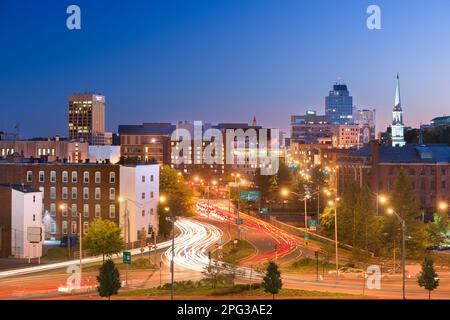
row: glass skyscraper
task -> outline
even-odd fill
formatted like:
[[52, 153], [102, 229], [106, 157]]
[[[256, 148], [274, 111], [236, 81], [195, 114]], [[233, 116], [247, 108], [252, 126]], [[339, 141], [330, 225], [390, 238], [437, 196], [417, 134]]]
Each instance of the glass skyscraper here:
[[333, 90], [329, 91], [329, 95], [325, 99], [325, 111], [328, 121], [333, 124], [354, 124], [353, 113], [353, 97], [350, 95], [346, 84], [336, 84], [333, 86]]

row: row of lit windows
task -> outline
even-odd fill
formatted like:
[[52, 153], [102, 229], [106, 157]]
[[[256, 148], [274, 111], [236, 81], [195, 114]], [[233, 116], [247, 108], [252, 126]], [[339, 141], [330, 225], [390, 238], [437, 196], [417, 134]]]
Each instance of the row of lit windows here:
[[[69, 183], [69, 171], [62, 171], [62, 176], [61, 178], [63, 183]], [[71, 183], [78, 183], [78, 171], [71, 171]], [[83, 175], [83, 183], [89, 183], [90, 179], [90, 172], [84, 170]], [[38, 179], [39, 183], [45, 183], [45, 171], [39, 171], [38, 175]], [[50, 171], [50, 183], [56, 183], [57, 179], [56, 171]], [[109, 172], [109, 183], [116, 183], [116, 177], [115, 172]], [[101, 172], [97, 171], [94, 177], [95, 183], [100, 184], [101, 182]], [[27, 177], [26, 175], [27, 182], [33, 182], [33, 171], [27, 171]]]
[[[66, 187], [62, 187], [61, 193], [61, 197], [63, 200], [67, 200], [69, 195], [68, 193], [69, 189]], [[78, 199], [78, 188], [72, 186], [71, 191], [71, 199], [74, 200]], [[50, 187], [50, 199], [53, 200], [57, 199], [57, 192], [56, 187]], [[94, 189], [94, 199], [97, 200], [101, 200], [101, 188], [98, 187]], [[88, 187], [84, 187], [83, 190], [83, 199], [85, 200], [89, 200], [90, 196], [90, 192]], [[109, 191], [109, 200], [113, 201], [116, 199], [116, 195], [115, 188], [110, 188]]]

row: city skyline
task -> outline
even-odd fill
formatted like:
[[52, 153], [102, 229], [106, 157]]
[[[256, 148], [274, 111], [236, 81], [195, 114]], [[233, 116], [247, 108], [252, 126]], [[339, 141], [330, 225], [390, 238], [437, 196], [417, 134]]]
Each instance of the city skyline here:
[[[0, 52], [4, 72], [0, 76], [2, 99], [0, 103], [0, 131], [13, 131], [13, 124], [19, 122], [21, 137], [67, 135], [66, 120], [67, 98], [71, 93], [95, 92], [106, 96], [106, 130], [115, 132], [120, 124], [148, 122], [175, 122], [179, 120], [201, 120], [205, 122], [249, 122], [255, 115], [260, 125], [280, 128], [288, 133], [289, 116], [313, 109], [322, 114], [325, 109], [325, 97], [334, 83], [342, 78], [347, 84], [357, 109], [377, 109], [377, 131], [381, 131], [390, 125], [395, 91], [395, 75], [400, 72], [402, 80], [405, 125], [415, 127], [436, 117], [446, 115], [450, 93], [446, 92], [446, 76], [450, 71], [450, 65], [446, 59], [450, 52], [450, 45], [444, 39], [450, 23], [444, 18], [450, 7], [446, 1], [427, 2], [417, 1], [405, 5], [379, 1], [382, 15], [382, 30], [369, 30], [365, 27], [367, 3], [354, 1], [343, 4], [300, 4], [287, 1], [282, 7], [270, 1], [259, 2], [257, 8], [251, 2], [205, 4], [170, 2], [140, 2], [123, 16], [118, 5], [102, 2], [78, 1], [83, 17], [81, 30], [71, 31], [65, 27], [67, 3], [46, 5], [7, 1], [3, 5], [0, 25], [5, 45], [11, 50]], [[52, 126], [39, 125], [48, 119], [52, 121]], [[341, 27], [336, 35], [336, 24]]]

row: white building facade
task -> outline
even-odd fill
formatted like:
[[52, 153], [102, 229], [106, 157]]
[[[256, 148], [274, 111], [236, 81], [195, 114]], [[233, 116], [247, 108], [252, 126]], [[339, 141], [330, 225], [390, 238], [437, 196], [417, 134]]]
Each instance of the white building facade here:
[[[42, 242], [44, 237], [44, 233], [42, 221], [42, 210], [43, 206], [42, 201], [42, 192], [28, 187], [13, 187], [11, 194], [11, 255], [20, 259], [33, 258], [42, 257]], [[29, 236], [28, 235], [30, 228], [34, 229], [39, 228], [42, 230], [42, 240], [38, 243], [29, 241]]]
[[159, 222], [157, 210], [159, 198], [159, 175], [160, 169], [158, 164], [150, 165], [125, 165], [120, 167], [120, 224], [124, 233], [124, 238], [126, 242], [132, 242], [140, 240], [140, 232], [145, 232], [147, 238], [151, 236], [151, 231], [158, 232], [158, 222]]

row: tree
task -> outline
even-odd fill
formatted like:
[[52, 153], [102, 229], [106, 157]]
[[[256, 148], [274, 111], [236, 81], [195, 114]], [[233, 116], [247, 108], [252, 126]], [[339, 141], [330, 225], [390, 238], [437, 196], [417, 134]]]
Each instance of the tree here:
[[338, 214], [337, 218], [338, 222], [338, 234], [340, 241], [348, 244], [353, 246], [356, 240], [357, 220], [357, 211], [356, 213], [358, 198], [361, 190], [359, 186], [356, 182], [352, 182], [347, 185], [345, 189], [341, 200], [338, 204]]
[[112, 295], [116, 295], [121, 287], [120, 276], [119, 272], [114, 263], [111, 259], [109, 259], [103, 263], [99, 271], [99, 275], [97, 277], [97, 281], [99, 282], [99, 286], [97, 288], [98, 292], [101, 297], [108, 297], [109, 301]]
[[112, 221], [104, 219], [96, 218], [91, 224], [86, 235], [83, 238], [83, 245], [86, 250], [89, 250], [90, 254], [95, 256], [99, 255], [103, 255], [103, 263], [105, 260], [105, 256], [110, 257], [114, 254], [120, 253], [124, 249], [124, 244], [123, 240], [121, 236], [121, 230], [117, 224]]
[[446, 239], [449, 226], [447, 213], [443, 212], [439, 212], [434, 214], [433, 222], [429, 223], [426, 227], [426, 231], [428, 236], [428, 240], [430, 245], [441, 245]]
[[160, 215], [164, 211], [164, 207], [170, 207], [171, 211], [174, 216], [183, 215], [181, 216], [191, 215], [193, 212], [193, 208], [194, 202], [193, 193], [184, 179], [180, 172], [168, 166], [162, 166], [160, 172], [160, 194], [165, 196], [168, 201], [160, 206], [158, 211]]
[[271, 197], [275, 192], [277, 187], [277, 183], [276, 176], [274, 175], [261, 175], [261, 170], [262, 169], [258, 168], [255, 173], [254, 178], [254, 182], [255, 186], [257, 186], [260, 192], [261, 196], [261, 203], [264, 205]]
[[380, 218], [376, 214], [372, 197], [368, 186], [364, 186], [360, 191], [357, 201], [355, 211], [356, 220], [355, 223], [355, 234], [353, 246], [355, 248], [364, 250], [366, 254], [370, 252], [378, 252], [381, 244], [380, 242], [382, 222]]
[[166, 237], [171, 234], [171, 229], [172, 225], [170, 221], [168, 221], [168, 214], [163, 208], [161, 204], [158, 210], [159, 214], [159, 235], [165, 238]]
[[[395, 212], [397, 212], [405, 221], [407, 229], [407, 242], [406, 240], [407, 255], [413, 255], [418, 253], [422, 253], [427, 243], [427, 235], [425, 231], [425, 227], [421, 219], [421, 214], [419, 202], [417, 200], [415, 191], [407, 174], [404, 170], [401, 170], [398, 175], [390, 198], [390, 203]], [[392, 251], [394, 241], [397, 243], [401, 243], [401, 226], [398, 218], [394, 215], [384, 215], [384, 229], [383, 233], [387, 235], [383, 239], [383, 246], [386, 251]]]
[[276, 263], [272, 261], [270, 261], [266, 271], [266, 275], [263, 279], [263, 286], [265, 290], [265, 292], [271, 293], [273, 295], [273, 299], [275, 299], [275, 295], [278, 294], [282, 286], [281, 274]]
[[283, 162], [280, 162], [278, 171], [276, 175], [276, 183], [279, 189], [284, 188], [290, 188], [292, 184], [293, 178], [292, 173], [288, 166]]
[[434, 267], [434, 264], [432, 259], [428, 257], [425, 257], [424, 261], [422, 263], [422, 269], [418, 279], [418, 282], [419, 286], [424, 288], [428, 291], [429, 295], [429, 299], [431, 299], [431, 291], [435, 290], [439, 285], [439, 281], [438, 276]]

